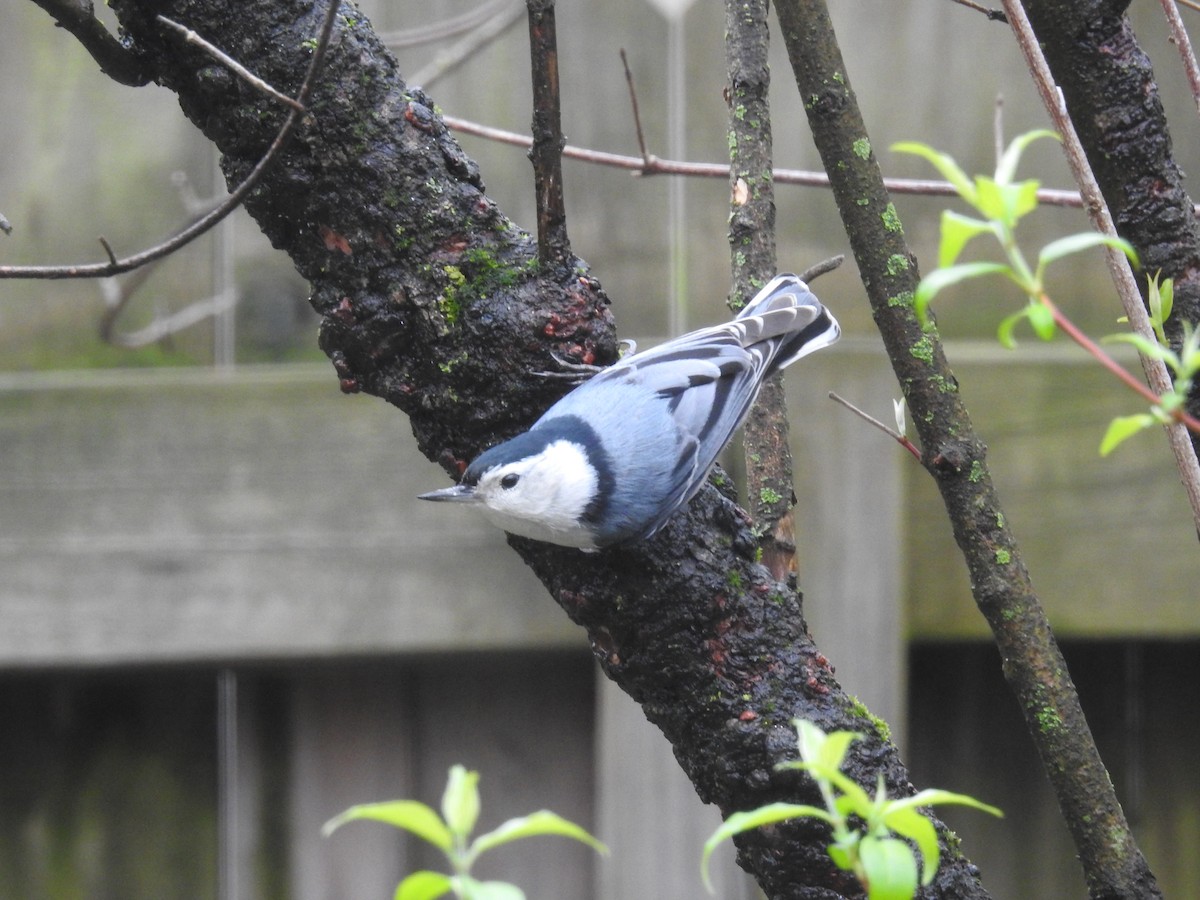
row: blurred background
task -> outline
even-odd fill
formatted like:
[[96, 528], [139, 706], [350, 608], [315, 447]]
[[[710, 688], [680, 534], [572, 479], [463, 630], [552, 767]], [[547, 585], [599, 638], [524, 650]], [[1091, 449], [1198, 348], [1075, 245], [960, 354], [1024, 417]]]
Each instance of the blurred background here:
[[[614, 850], [607, 860], [548, 838], [500, 852], [483, 874], [517, 881], [533, 900], [699, 897], [699, 848], [719, 818], [701, 804], [639, 707], [600, 678], [586, 641], [490, 529], [413, 498], [445, 477], [415, 452], [405, 419], [376, 398], [344, 396], [320, 351], [304, 284], [243, 213], [149, 271], [112, 281], [3, 281], [0, 298], [0, 898], [386, 898], [403, 873], [440, 862], [385, 826], [356, 822], [325, 840], [320, 824], [351, 804], [409, 796], [436, 803], [452, 762], [483, 771], [484, 828], [544, 806], [586, 825]], [[977, 282], [938, 301], [939, 323], [1010, 518], [1065, 652], [1126, 811], [1168, 895], [1200, 895], [1200, 774], [1194, 765], [1200, 680], [1194, 533], [1165, 443], [1149, 432], [1102, 461], [1095, 450], [1110, 417], [1139, 410], [1137, 401], [1065, 343], [998, 348], [995, 325], [1020, 302], [1003, 282]], [[826, 398], [831, 389], [888, 422], [897, 392], [851, 260], [814, 286], [845, 327], [844, 342], [790, 370], [801, 583], [811, 628], [844, 684], [890, 723], [918, 783], [969, 793], [1005, 809], [1006, 819], [947, 814], [996, 897], [1086, 897], [1071, 843], [1007, 690], [933, 485], [902, 451]], [[33, 2], [8, 2], [0, 17], [0, 209], [14, 230], [0, 237], [0, 260], [15, 265], [103, 260], [100, 235], [122, 256], [162, 240], [222, 188], [213, 151], [161, 87], [119, 87]], [[1007, 138], [1047, 124], [1006, 27], [944, 0], [830, 0], [846, 63], [885, 175], [930, 178], [927, 165], [886, 148], [918, 139], [954, 155], [969, 173], [993, 170], [997, 97]], [[619, 50], [627, 51], [651, 154], [722, 163], [727, 151], [722, 5], [563, 2], [558, 11], [564, 130], [571, 145], [639, 155]], [[566, 161], [566, 192], [571, 240], [608, 291], [621, 333], [647, 341], [726, 318], [728, 187], [724, 180], [675, 180]], [[390, 40], [409, 83], [423, 85], [448, 115], [525, 133], [530, 118], [527, 36], [520, 2], [366, 0], [360, 9]], [[779, 269], [799, 270], [849, 248], [827, 191], [779, 185], [776, 189]], [[1154, 62], [1182, 168], [1197, 172], [1197, 116], [1157, 8], [1134, 6], [1139, 38]], [[1120, 311], [1098, 253], [1057, 263], [1049, 285], [1056, 301], [1094, 336], [1116, 331]], [[461, 135], [500, 208], [529, 230], [535, 225], [530, 166], [521, 149]], [[775, 40], [772, 101], [777, 166], [820, 169], [780, 41]], [[953, 200], [896, 196], [906, 233], [927, 270], [936, 258], [938, 216]], [[1080, 211], [1042, 208], [1022, 225], [1027, 248], [1088, 227]], [[1053, 142], [1034, 144], [1021, 170], [1052, 188], [1072, 186]], [[724, 855], [719, 897], [757, 895]]]

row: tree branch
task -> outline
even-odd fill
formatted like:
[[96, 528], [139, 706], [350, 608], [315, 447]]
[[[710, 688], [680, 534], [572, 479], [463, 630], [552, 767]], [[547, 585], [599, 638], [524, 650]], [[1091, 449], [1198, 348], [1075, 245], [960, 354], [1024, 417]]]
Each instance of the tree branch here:
[[529, 156], [533, 164], [537, 215], [539, 264], [544, 268], [565, 266], [572, 256], [567, 231], [561, 160], [565, 142], [561, 128], [561, 109], [554, 0], [527, 0], [533, 92], [532, 144]]
[[[739, 310], [776, 272], [774, 184], [772, 178], [772, 138], [768, 92], [770, 80], [768, 61], [768, 3], [764, 0], [726, 0], [725, 35], [728, 81], [725, 90], [729, 110], [730, 160], [730, 210], [728, 236], [731, 252], [731, 310]], [[747, 505], [755, 524], [764, 563], [778, 582], [796, 577], [793, 464], [789, 441], [789, 428], [782, 374], [766, 380], [744, 426], [744, 452], [747, 474]]]
[[1016, 695], [1075, 842], [1093, 897], [1158, 896], [1154, 879], [1135, 844], [1080, 707], [1079, 700], [996, 494], [986, 463], [986, 446], [973, 428], [934, 325], [923, 329], [911, 305], [920, 274], [883, 180], [844, 65], [824, 0], [779, 0], [776, 9], [798, 87], [822, 161], [833, 182], [833, 192], [864, 281], [873, 312], [920, 437], [926, 467], [937, 484], [970, 575], [973, 596], [993, 632], [1008, 683]]
[[97, 63], [104, 74], [120, 84], [137, 87], [149, 83], [152, 78], [152, 69], [136, 53], [132, 52], [106, 30], [101, 22], [93, 16], [93, 0], [32, 0], [54, 18], [57, 25], [72, 34]]

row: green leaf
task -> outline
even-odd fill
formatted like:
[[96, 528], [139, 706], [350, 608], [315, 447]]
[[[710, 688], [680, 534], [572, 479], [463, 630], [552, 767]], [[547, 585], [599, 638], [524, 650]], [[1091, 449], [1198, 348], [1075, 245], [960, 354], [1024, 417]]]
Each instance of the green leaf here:
[[463, 876], [461, 883], [465, 900], [525, 900], [525, 894], [519, 887], [510, 883], [497, 881], [480, 882]]
[[929, 884], [933, 880], [939, 864], [940, 850], [935, 827], [928, 817], [911, 807], [898, 807], [889, 802], [881, 821], [889, 829], [902, 837], [907, 838], [916, 844], [922, 858], [922, 884]]
[[831, 779], [842, 793], [834, 801], [837, 809], [843, 816], [854, 814], [866, 819], [872, 816], [877, 808], [875, 802], [865, 790], [843, 773], [838, 773], [838, 779]]
[[835, 731], [825, 735], [825, 739], [820, 746], [818, 756], [814, 758], [806, 758], [809, 762], [818, 765], [835, 774], [839, 773], [850, 746], [854, 741], [864, 737], [861, 733], [846, 731]]
[[975, 179], [977, 198], [976, 208], [985, 218], [1012, 225], [1007, 213], [1008, 204], [1005, 195], [1005, 186], [1000, 185], [993, 179], [987, 176], [977, 175]]
[[954, 264], [967, 243], [972, 239], [982, 233], [994, 233], [992, 223], [947, 210], [942, 212], [938, 267], [945, 268]]
[[450, 877], [442, 873], [426, 870], [421, 870], [408, 875], [397, 887], [394, 894], [394, 900], [435, 900], [450, 892], [452, 884]]
[[600, 853], [607, 855], [608, 851], [606, 846], [581, 827], [548, 810], [541, 810], [522, 817], [513, 818], [503, 823], [495, 829], [478, 837], [471, 845], [469, 853], [472, 860], [487, 851], [513, 841], [536, 836], [563, 836], [585, 843]]
[[832, 825], [835, 819], [824, 809], [809, 805], [777, 802], [752, 810], [732, 813], [705, 843], [701, 864], [702, 877], [707, 888], [712, 892], [708, 869], [709, 860], [716, 847], [725, 840], [749, 830], [803, 816], [815, 818]]
[[916, 807], [949, 804], [967, 806], [1000, 818], [1005, 817], [1002, 810], [977, 799], [972, 796], [940, 789], [924, 789], [911, 796], [890, 801], [895, 808]]
[[891, 149], [895, 152], [905, 153], [922, 157], [936, 168], [944, 179], [952, 184], [959, 195], [970, 204], [976, 205], [976, 189], [968, 176], [949, 155], [941, 153], [928, 145], [917, 142], [901, 142], [892, 145]]
[[[1001, 344], [1009, 349], [1015, 349], [1017, 343], [1014, 334], [1016, 326], [1023, 320], [1029, 319], [1032, 326], [1035, 310], [1040, 309], [1048, 311], [1042, 304], [1031, 302], [1018, 311], [1004, 318], [1000, 323], [997, 330], [997, 337]], [[1051, 313], [1050, 329], [1050, 336], [1053, 336], [1053, 318]], [[1038, 332], [1040, 337], [1042, 332]]]
[[321, 831], [327, 836], [337, 828], [349, 821], [359, 819], [380, 821], [411, 832], [444, 851], [449, 851], [453, 842], [452, 833], [433, 809], [421, 802], [410, 800], [398, 800], [354, 806], [325, 823]]
[[1049, 138], [1055, 140], [1062, 140], [1056, 132], [1045, 129], [1035, 129], [1018, 136], [1007, 147], [999, 160], [995, 174], [995, 180], [1001, 184], [1011, 182], [1024, 150], [1035, 141], [1044, 138]]
[[859, 858], [867, 880], [868, 900], [911, 900], [918, 886], [916, 861], [909, 847], [901, 841], [893, 838], [879, 838], [867, 836], [859, 844]]
[[1130, 243], [1119, 237], [1101, 234], [1096, 232], [1084, 232], [1055, 240], [1043, 247], [1039, 254], [1037, 268], [1039, 280], [1042, 272], [1048, 264], [1069, 255], [1099, 246], [1106, 246], [1123, 251], [1134, 265], [1137, 265], [1137, 254]]
[[1035, 333], [1044, 341], [1052, 340], [1056, 330], [1056, 325], [1052, 309], [1043, 303], [1030, 302], [1027, 312], [1029, 321]]
[[1108, 456], [1119, 444], [1143, 430], [1157, 424], [1156, 418], [1148, 413], [1143, 413], [1115, 418], [1110, 422], [1107, 430], [1100, 443], [1099, 452], [1101, 456]]
[[1040, 182], [1034, 179], [1030, 179], [1016, 184], [1011, 191], [1005, 195], [1009, 203], [1008, 211], [1014, 224], [1021, 218], [1036, 209], [1038, 205], [1037, 192], [1040, 187]]
[[978, 198], [977, 208], [985, 217], [1012, 229], [1021, 217], [1037, 208], [1037, 192], [1039, 184], [1035, 179], [1013, 184], [999, 183], [985, 176], [976, 176]]
[[854, 853], [846, 846], [837, 843], [827, 846], [827, 852], [830, 858], [838, 868], [847, 871], [853, 871], [856, 860], [856, 847]]
[[464, 839], [473, 831], [479, 815], [481, 803], [478, 789], [479, 773], [475, 771], [469, 771], [461, 765], [455, 764], [449, 771], [447, 785], [442, 798], [442, 815], [451, 832]]
[[996, 274], [1003, 274], [1015, 280], [1015, 275], [1010, 267], [1001, 263], [981, 261], [955, 265], [950, 267], [937, 269], [925, 276], [918, 286], [915, 296], [915, 308], [920, 319], [924, 321], [927, 316], [927, 309], [934, 296], [947, 287], [971, 279]]

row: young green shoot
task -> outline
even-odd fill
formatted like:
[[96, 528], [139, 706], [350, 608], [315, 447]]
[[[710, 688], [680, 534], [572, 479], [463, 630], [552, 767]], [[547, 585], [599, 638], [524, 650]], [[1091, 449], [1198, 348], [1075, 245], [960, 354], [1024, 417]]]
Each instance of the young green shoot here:
[[[1154, 425], [1179, 421], [1195, 433], [1200, 433], [1200, 421], [1188, 414], [1183, 403], [1200, 362], [1194, 359], [1195, 338], [1190, 328], [1184, 328], [1184, 346], [1179, 355], [1170, 350], [1163, 325], [1170, 314], [1171, 282], [1150, 281], [1149, 305], [1159, 344], [1132, 333], [1105, 339], [1130, 342], [1145, 356], [1160, 359], [1175, 373], [1174, 389], [1160, 397], [1124, 368], [1064, 315], [1045, 290], [1045, 271], [1052, 262], [1101, 245], [1118, 249], [1137, 265], [1136, 254], [1130, 244], [1121, 238], [1089, 231], [1054, 240], [1042, 248], [1032, 266], [1016, 241], [1015, 231], [1018, 221], [1038, 207], [1036, 179], [1016, 180], [1016, 168], [1025, 149], [1036, 139], [1059, 136], [1047, 130], [1035, 130], [1017, 137], [1003, 153], [993, 176], [968, 177], [953, 158], [921, 143], [907, 142], [894, 145], [894, 150], [919, 156], [935, 167], [979, 217], [969, 216], [949, 210], [942, 212], [938, 267], [923, 278], [915, 294], [914, 311], [927, 326], [929, 305], [938, 293], [955, 284], [989, 275], [1000, 275], [1012, 281], [1026, 297], [1025, 307], [1001, 320], [996, 336], [1005, 347], [1014, 348], [1016, 327], [1026, 321], [1039, 338], [1050, 341], [1060, 329], [1150, 405], [1149, 412], [1114, 418], [1102, 440], [1099, 451], [1105, 456], [1129, 436]], [[1005, 261], [958, 262], [965, 248], [977, 235], [991, 234], [999, 245]]]
[[473, 865], [482, 853], [523, 838], [547, 835], [567, 837], [584, 843], [603, 854], [607, 854], [607, 848], [583, 828], [547, 810], [508, 820], [493, 830], [471, 839], [481, 808], [478, 786], [479, 774], [456, 764], [451, 768], [441, 804], [441, 814], [418, 800], [402, 800], [356, 805], [325, 823], [321, 832], [327, 836], [347, 822], [359, 819], [380, 821], [414, 834], [443, 852], [449, 864], [450, 874], [427, 870], [417, 871], [404, 878], [396, 888], [393, 900], [434, 900], [451, 894], [460, 900], [524, 900], [525, 895], [517, 885], [496, 881], [480, 881], [470, 875]]
[[[889, 799], [881, 777], [872, 795], [840, 771], [851, 744], [863, 735], [842, 730], [827, 734], [810, 722], [798, 718], [794, 723], [798, 733], [799, 761], [782, 766], [806, 771], [818, 787], [824, 807], [780, 802], [730, 815], [705, 844], [701, 869], [705, 884], [712, 891], [708, 870], [710, 855], [721, 842], [745, 831], [802, 817], [814, 818], [828, 825], [833, 839], [827, 849], [832, 862], [840, 869], [852, 872], [867, 892], [868, 900], [910, 900], [921, 886], [933, 882], [941, 857], [935, 825], [918, 808], [947, 803], [969, 806], [1000, 817], [1001, 811], [968, 796], [935, 789], [923, 790], [909, 797]], [[908, 841], [916, 846], [920, 864]]]

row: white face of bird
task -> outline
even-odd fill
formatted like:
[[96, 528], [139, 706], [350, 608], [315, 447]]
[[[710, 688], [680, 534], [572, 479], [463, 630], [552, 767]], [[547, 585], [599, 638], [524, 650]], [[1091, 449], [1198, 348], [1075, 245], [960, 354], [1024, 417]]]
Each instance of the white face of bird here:
[[475, 485], [461, 485], [424, 495], [424, 499], [466, 502], [480, 505], [486, 517], [495, 525], [508, 532], [561, 545], [588, 548], [595, 546], [591, 534], [582, 518], [598, 489], [598, 478], [581, 446], [565, 439], [547, 445], [535, 454], [491, 466], [480, 475]]

